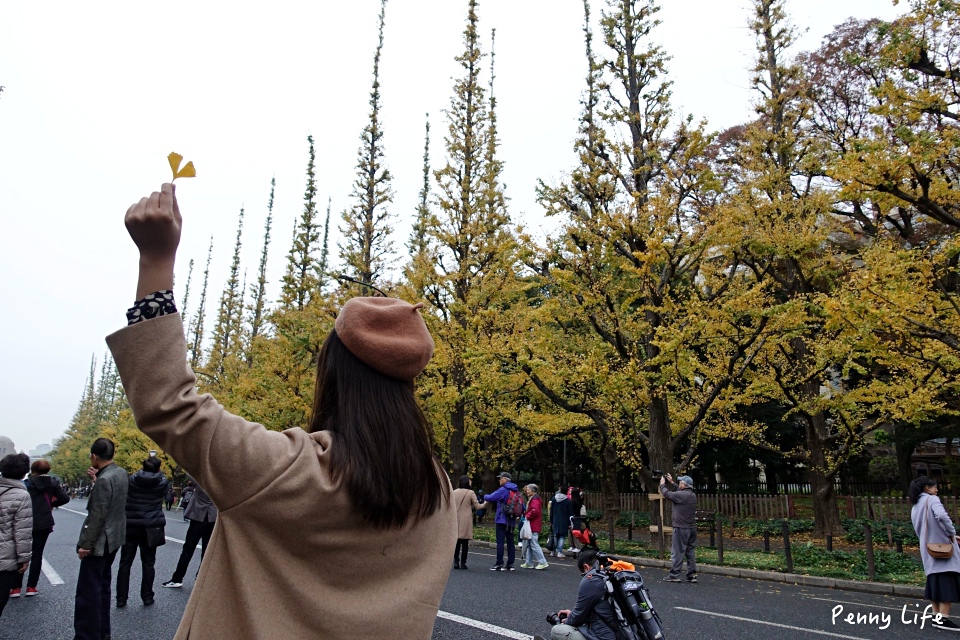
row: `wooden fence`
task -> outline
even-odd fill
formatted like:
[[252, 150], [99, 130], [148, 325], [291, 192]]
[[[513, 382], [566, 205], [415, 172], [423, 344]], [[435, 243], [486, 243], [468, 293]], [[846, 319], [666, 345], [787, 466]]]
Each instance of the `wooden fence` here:
[[[725, 516], [737, 519], [796, 518], [796, 498], [791, 495], [698, 494], [698, 510], [714, 510]], [[838, 496], [838, 507], [841, 517], [877, 520], [909, 521], [912, 504], [905, 497]], [[649, 495], [644, 493], [621, 493], [619, 497], [620, 511], [648, 511], [650, 507]], [[960, 499], [952, 496], [939, 496], [949, 514], [956, 520], [960, 511]], [[585, 494], [585, 504], [589, 510], [603, 510], [602, 494]]]

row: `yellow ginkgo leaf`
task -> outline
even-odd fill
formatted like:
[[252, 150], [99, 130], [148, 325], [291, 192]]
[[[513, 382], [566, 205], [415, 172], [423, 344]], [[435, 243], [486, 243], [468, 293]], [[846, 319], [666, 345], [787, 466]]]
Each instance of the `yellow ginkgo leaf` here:
[[175, 178], [180, 167], [180, 163], [181, 163], [184, 157], [175, 152], [171, 152], [168, 156], [168, 161], [172, 170], [174, 177]]
[[192, 161], [188, 161], [186, 165], [183, 166], [183, 168], [175, 172], [174, 179], [179, 178], [196, 177], [196, 171], [194, 165]]

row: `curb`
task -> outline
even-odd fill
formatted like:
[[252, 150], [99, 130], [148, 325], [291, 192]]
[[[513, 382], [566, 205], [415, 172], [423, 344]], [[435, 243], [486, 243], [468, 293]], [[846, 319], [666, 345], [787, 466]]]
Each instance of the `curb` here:
[[[924, 595], [924, 587], [918, 586], [832, 578], [768, 571], [704, 564], [698, 564], [698, 573], [718, 575], [730, 577], [783, 583], [884, 595], [895, 595], [923, 599]], [[642, 558], [619, 555], [617, 556], [638, 566], [668, 569], [672, 566], [669, 561], [652, 558]], [[484, 541], [471, 541], [473, 546], [496, 549], [496, 544]]]

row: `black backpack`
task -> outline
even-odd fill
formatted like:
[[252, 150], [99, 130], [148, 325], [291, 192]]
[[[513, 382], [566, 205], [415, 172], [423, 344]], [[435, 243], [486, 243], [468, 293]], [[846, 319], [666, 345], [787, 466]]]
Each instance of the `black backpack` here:
[[639, 573], [635, 571], [604, 568], [597, 572], [604, 576], [606, 596], [617, 616], [620, 629], [613, 629], [619, 640], [664, 640], [662, 624], [658, 615], [653, 608], [648, 592]]

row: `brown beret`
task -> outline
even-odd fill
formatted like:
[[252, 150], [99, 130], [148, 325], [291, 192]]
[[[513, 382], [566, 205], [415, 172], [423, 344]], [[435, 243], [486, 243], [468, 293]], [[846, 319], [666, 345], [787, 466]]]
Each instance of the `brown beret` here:
[[335, 329], [340, 339], [350, 352], [369, 366], [390, 377], [403, 380], [412, 380], [423, 370], [433, 354], [434, 342], [419, 311], [423, 304], [412, 305], [402, 300], [382, 297], [356, 297], [347, 301], [336, 318]]

